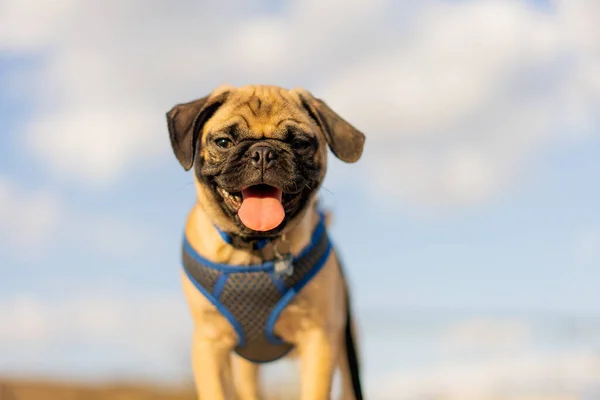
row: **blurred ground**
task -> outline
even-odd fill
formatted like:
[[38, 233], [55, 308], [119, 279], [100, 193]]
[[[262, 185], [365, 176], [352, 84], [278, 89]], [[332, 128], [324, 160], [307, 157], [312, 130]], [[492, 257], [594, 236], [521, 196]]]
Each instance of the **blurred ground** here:
[[[0, 379], [0, 400], [122, 400], [195, 400], [193, 390], [189, 388], [168, 389], [146, 385], [116, 384], [102, 386], [36, 381], [13, 381]], [[564, 395], [527, 396], [519, 395], [494, 396], [483, 398], [469, 398], [439, 395], [422, 400], [580, 400], [580, 397]], [[269, 400], [281, 400], [285, 397], [269, 397]]]
[[122, 385], [118, 384], [101, 386], [37, 381], [22, 381], [0, 380], [0, 400], [84, 400], [101, 400], [105, 399], [118, 400], [194, 400], [193, 391], [185, 388], [177, 389], [168, 389], [139, 385]]
[[[197, 400], [192, 386], [170, 387], [128, 383], [98, 384], [94, 385], [90, 384], [45, 381], [41, 380], [13, 380], [0, 378], [0, 400], [110, 400]], [[279, 395], [270, 395], [267, 400], [282, 400], [287, 397]]]
[[[196, 400], [193, 384], [177, 386], [154, 385], [149, 383], [117, 383], [91, 384], [61, 381], [23, 379], [6, 379], [0, 378], [0, 400], [134, 400]], [[291, 397], [280, 394], [287, 389], [283, 387], [273, 388], [266, 400], [283, 400]]]

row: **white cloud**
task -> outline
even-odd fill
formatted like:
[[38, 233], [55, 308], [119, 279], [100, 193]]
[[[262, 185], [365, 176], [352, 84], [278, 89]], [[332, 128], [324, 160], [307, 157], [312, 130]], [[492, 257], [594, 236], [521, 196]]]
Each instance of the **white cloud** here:
[[58, 246], [79, 247], [95, 253], [126, 256], [135, 254], [149, 246], [155, 246], [160, 238], [159, 233], [142, 221], [135, 221], [130, 218], [117, 218], [107, 213], [93, 213], [83, 209], [71, 207], [69, 203], [52, 191], [44, 189], [26, 190], [7, 176], [0, 175], [0, 246], [7, 251], [17, 252], [21, 256], [27, 258], [42, 257], [48, 250]]
[[[363, 62], [348, 67], [327, 85], [323, 95], [345, 115], [351, 115], [357, 126], [384, 134], [371, 135], [367, 154], [381, 177], [381, 171], [394, 171], [395, 181], [384, 178], [374, 180], [377, 189], [383, 189], [389, 194], [402, 194], [421, 203], [438, 204], [471, 204], [487, 200], [528, 168], [528, 162], [541, 149], [562, 138], [556, 134], [574, 135], [573, 129], [588, 129], [595, 122], [594, 111], [600, 104], [600, 93], [595, 82], [599, 73], [597, 52], [600, 42], [588, 45], [584, 51], [578, 46], [589, 38], [569, 38], [571, 23], [586, 25], [589, 35], [600, 35], [596, 26], [574, 18], [563, 10], [566, 2], [559, 2], [556, 13], [541, 13], [518, 1], [481, 1], [439, 5], [426, 10], [417, 22], [411, 38], [381, 52], [379, 56], [365, 58]], [[596, 7], [590, 1], [569, 2], [569, 7], [590, 12]]]
[[67, 22], [70, 17], [70, 9], [75, 5], [75, 0], [58, 0], [41, 3], [34, 0], [25, 0], [21, 1], [5, 1], [2, 5], [2, 13], [0, 17], [0, 43], [3, 47], [19, 51], [33, 49], [39, 49], [43, 46], [54, 41], [62, 34], [63, 24]]
[[55, 230], [62, 216], [62, 211], [59, 200], [50, 192], [41, 190], [35, 192], [24, 190], [6, 177], [0, 175], [0, 241], [25, 252], [30, 253], [29, 249], [44, 242]]
[[[0, 352], [4, 355], [0, 360], [0, 369], [12, 373], [24, 371], [30, 374], [68, 375], [72, 378], [100, 379], [105, 378], [121, 378], [113, 372], [124, 370], [131, 374], [151, 372], [158, 375], [161, 367], [169, 376], [168, 380], [179, 381], [189, 376], [187, 362], [191, 331], [191, 322], [183, 297], [149, 292], [136, 295], [112, 292], [108, 294], [104, 288], [88, 287], [85, 293], [74, 293], [61, 299], [43, 300], [39, 297], [24, 295], [0, 302]], [[103, 357], [96, 353], [101, 348], [109, 359], [107, 370], [102, 370]], [[52, 359], [57, 351], [65, 355], [59, 359]], [[90, 364], [84, 360], [94, 358], [95, 362]], [[73, 358], [73, 350], [78, 356]]]
[[477, 318], [455, 324], [450, 326], [441, 333], [440, 344], [443, 349], [452, 353], [459, 354], [470, 351], [477, 351], [494, 352], [512, 350], [525, 349], [533, 338], [532, 326], [524, 321], [516, 319], [484, 318]]
[[0, 47], [22, 50], [44, 49], [48, 55], [28, 90], [44, 100], [44, 109], [28, 127], [25, 142], [26, 149], [58, 176], [78, 180], [93, 187], [108, 185], [144, 162], [159, 157], [171, 157], [164, 119], [164, 112], [175, 103], [203, 95], [219, 83], [271, 83], [309, 88], [369, 135], [363, 167], [366, 173], [381, 176], [381, 171], [392, 170], [398, 175], [394, 182], [372, 179], [376, 194], [402, 194], [420, 203], [457, 205], [484, 202], [523, 173], [538, 150], [553, 143], [561, 132], [579, 140], [574, 129], [588, 133], [598, 122], [594, 112], [600, 104], [600, 32], [595, 21], [598, 5], [594, 0], [558, 0], [550, 11], [543, 11], [516, 0], [490, 0], [455, 2], [329, 1], [287, 1], [281, 12], [257, 15], [241, 3], [211, 6], [183, 1], [176, 7], [154, 2], [107, 3], [100, 7], [84, 2], [56, 1], [59, 5], [48, 10], [28, 6], [28, 2], [12, 0], [0, 20]]
[[117, 175], [122, 174], [125, 160], [134, 162], [144, 155], [149, 157], [157, 155], [160, 151], [160, 144], [169, 144], [147, 136], [154, 130], [150, 116], [130, 110], [125, 116], [116, 111], [108, 115], [103, 111], [95, 112], [73, 110], [73, 115], [69, 118], [51, 114], [33, 122], [29, 128], [28, 145], [35, 155], [40, 157], [59, 173], [72, 175], [91, 186], [109, 184]]
[[[418, 134], [450, 127], [499, 95], [498, 91], [505, 86], [512, 73], [529, 63], [541, 63], [552, 60], [558, 49], [558, 32], [552, 29], [551, 22], [526, 9], [522, 1], [481, 1], [477, 2], [465, 2], [461, 5], [440, 4], [425, 10], [417, 21], [410, 37], [383, 49], [374, 57], [369, 57], [347, 68], [335, 77], [324, 90], [325, 95], [354, 118], [358, 125], [393, 136], [395, 132]], [[386, 140], [390, 138], [384, 135], [376, 138]]]
[[385, 377], [374, 387], [373, 399], [416, 400], [433, 398], [470, 400], [493, 399], [515, 399], [532, 398], [547, 399], [576, 398], [583, 393], [597, 394], [598, 386], [598, 373], [600, 369], [600, 358], [596, 355], [583, 351], [573, 350], [550, 354], [527, 352], [482, 360], [451, 362], [404, 372], [392, 373]]
[[589, 228], [583, 230], [577, 234], [572, 245], [573, 259], [576, 266], [597, 266], [600, 262], [600, 230]]

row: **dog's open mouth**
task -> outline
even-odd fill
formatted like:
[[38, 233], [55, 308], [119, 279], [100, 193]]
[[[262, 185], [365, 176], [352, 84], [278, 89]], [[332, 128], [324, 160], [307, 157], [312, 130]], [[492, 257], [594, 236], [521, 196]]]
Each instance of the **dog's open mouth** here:
[[229, 192], [222, 188], [217, 186], [216, 190], [222, 198], [227, 207], [236, 212], [240, 220], [246, 227], [255, 231], [264, 232], [277, 228], [283, 221], [287, 212], [294, 208], [302, 194], [284, 193], [281, 189], [265, 184], [260, 184], [247, 187], [240, 192]]

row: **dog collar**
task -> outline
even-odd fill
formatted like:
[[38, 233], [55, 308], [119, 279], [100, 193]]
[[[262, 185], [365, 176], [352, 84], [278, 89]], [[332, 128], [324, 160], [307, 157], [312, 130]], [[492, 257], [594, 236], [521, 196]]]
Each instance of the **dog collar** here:
[[[228, 244], [234, 246], [233, 239], [231, 235], [226, 232], [222, 231], [218, 226], [214, 225], [215, 228], [223, 240]], [[259, 240], [255, 241], [252, 241], [252, 244], [253, 250], [259, 250], [263, 249], [269, 242], [271, 240], [266, 238], [264, 239]]]
[[[275, 265], [277, 260], [269, 261], [265, 261], [264, 263], [244, 266], [234, 266], [227, 264], [219, 263], [215, 263], [198, 254], [189, 242], [186, 235], [184, 233], [183, 242], [184, 249], [187, 253], [191, 254], [194, 259], [214, 269], [224, 271], [236, 272], [259, 271], [272, 272], [276, 270]], [[326, 235], [325, 216], [324, 212], [318, 211], [319, 220], [312, 234], [309, 244], [300, 252], [298, 256], [291, 259], [292, 262], [312, 252], [322, 236]], [[215, 227], [225, 242], [231, 244], [231, 236], [225, 232], [221, 231], [216, 225]], [[269, 241], [269, 239], [264, 239], [259, 242], [265, 242], [261, 248], [265, 246]]]

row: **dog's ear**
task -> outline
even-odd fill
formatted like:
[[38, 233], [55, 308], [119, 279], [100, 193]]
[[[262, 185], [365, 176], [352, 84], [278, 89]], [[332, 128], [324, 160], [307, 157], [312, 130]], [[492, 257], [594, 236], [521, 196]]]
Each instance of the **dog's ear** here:
[[204, 125], [209, 119], [225, 101], [230, 91], [226, 90], [215, 94], [214, 92], [204, 97], [187, 103], [177, 104], [166, 114], [171, 145], [177, 159], [186, 171], [190, 170], [193, 165], [198, 140], [198, 136]]
[[363, 151], [365, 139], [365, 135], [341, 117], [335, 112], [323, 101], [314, 97], [311, 93], [304, 89], [300, 88], [296, 88], [291, 91], [297, 94], [303, 106], [321, 129], [333, 154], [341, 160], [347, 163], [353, 163], [359, 160]]

